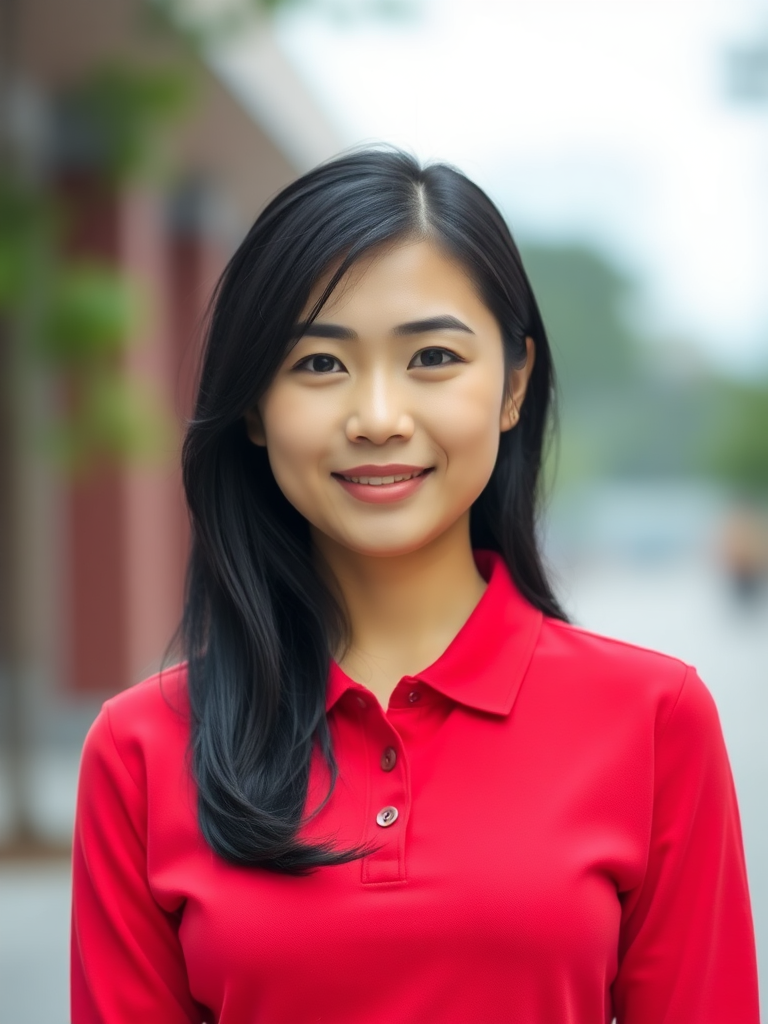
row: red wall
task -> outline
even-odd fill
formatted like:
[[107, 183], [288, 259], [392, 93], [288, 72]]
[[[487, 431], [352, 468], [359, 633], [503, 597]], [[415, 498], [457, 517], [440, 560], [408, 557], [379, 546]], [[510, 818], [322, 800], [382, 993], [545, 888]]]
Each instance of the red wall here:
[[65, 481], [63, 632], [66, 688], [78, 691], [116, 692], [157, 668], [179, 620], [189, 533], [178, 465], [183, 422], [190, 412], [203, 311], [222, 262], [218, 247], [199, 230], [173, 230], [163, 197], [148, 191], [99, 192], [84, 177], [61, 183], [72, 217], [72, 230], [68, 250], [71, 255], [93, 255], [122, 267], [141, 288], [147, 309], [125, 358], [127, 370], [153, 391], [176, 428], [151, 458], [125, 465], [90, 467], [86, 473]]

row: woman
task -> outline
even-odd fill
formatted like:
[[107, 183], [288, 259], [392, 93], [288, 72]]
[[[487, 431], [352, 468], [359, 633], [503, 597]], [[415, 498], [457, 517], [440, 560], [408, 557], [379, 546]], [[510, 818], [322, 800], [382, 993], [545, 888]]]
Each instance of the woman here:
[[489, 198], [458, 172], [387, 150], [350, 154], [314, 170], [281, 192], [261, 214], [222, 277], [215, 299], [195, 412], [183, 450], [184, 479], [194, 535], [182, 632], [186, 662], [108, 701], [90, 732], [83, 756], [74, 859], [73, 1021], [79, 1023], [216, 1021], [220, 1024], [450, 1024], [594, 1024], [615, 1018], [623, 1024], [756, 1022], [754, 947], [736, 801], [716, 711], [696, 672], [674, 659], [591, 635], [568, 625], [545, 577], [534, 534], [535, 500], [552, 383], [550, 354], [540, 315], [509, 231]]

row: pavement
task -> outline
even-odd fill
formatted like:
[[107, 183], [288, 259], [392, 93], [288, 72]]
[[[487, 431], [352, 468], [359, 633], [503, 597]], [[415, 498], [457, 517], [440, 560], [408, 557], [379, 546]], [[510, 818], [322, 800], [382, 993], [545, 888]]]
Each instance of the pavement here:
[[[761, 594], [751, 606], [738, 603], [713, 564], [694, 559], [601, 562], [595, 559], [561, 570], [559, 590], [575, 620], [585, 627], [673, 654], [695, 665], [717, 701], [739, 796], [758, 941], [762, 989], [768, 991], [768, 744], [768, 593]], [[69, 1020], [67, 984], [69, 913], [69, 865], [65, 862], [28, 864], [0, 863], [0, 1024], [65, 1024]], [[47, 815], [51, 831], [60, 834], [70, 827], [76, 772], [76, 751], [47, 752], [36, 765], [39, 813]]]
[[70, 868], [66, 861], [52, 863], [20, 864], [0, 864], [0, 1024], [66, 1024], [69, 1020], [68, 963], [70, 902]]

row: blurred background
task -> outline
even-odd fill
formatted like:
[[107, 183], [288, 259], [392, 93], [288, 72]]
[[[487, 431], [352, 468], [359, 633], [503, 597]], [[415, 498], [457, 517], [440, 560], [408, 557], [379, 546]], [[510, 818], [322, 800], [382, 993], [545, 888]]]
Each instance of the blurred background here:
[[0, 957], [0, 1024], [60, 1024], [68, 1020], [69, 848], [80, 746], [102, 700], [152, 672], [162, 657], [179, 615], [187, 534], [177, 463], [206, 303], [221, 268], [265, 201], [294, 176], [350, 144], [383, 139], [460, 166], [497, 200], [519, 242], [548, 327], [560, 373], [560, 436], [547, 465], [549, 506], [541, 529], [564, 606], [584, 626], [677, 655], [696, 665], [718, 702], [740, 798], [764, 989], [768, 983], [768, 345], [768, 0], [534, 0], [0, 0]]

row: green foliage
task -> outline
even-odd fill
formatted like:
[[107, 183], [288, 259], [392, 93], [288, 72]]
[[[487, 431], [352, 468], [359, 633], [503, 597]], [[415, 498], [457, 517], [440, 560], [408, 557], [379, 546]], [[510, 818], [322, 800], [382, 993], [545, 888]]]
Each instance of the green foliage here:
[[730, 485], [744, 492], [759, 494], [768, 492], [768, 383], [753, 385], [722, 382], [716, 393], [710, 410], [714, 425], [711, 447], [704, 453], [703, 468]]
[[102, 462], [151, 461], [169, 442], [171, 434], [170, 423], [157, 398], [143, 382], [128, 375], [118, 367], [103, 365], [89, 368], [89, 374], [76, 380], [69, 413], [58, 422], [54, 421], [41, 435], [43, 446], [50, 457], [68, 472], [78, 473], [87, 472], [91, 466]]
[[140, 303], [136, 288], [111, 268], [102, 264], [84, 261], [64, 265], [57, 275], [52, 291], [49, 308], [37, 342], [40, 355], [53, 367], [76, 369], [120, 354], [135, 327]]
[[79, 86], [68, 95], [66, 105], [74, 127], [85, 139], [106, 178], [116, 181], [158, 171], [162, 158], [164, 129], [177, 121], [189, 109], [193, 91], [189, 74], [178, 68], [138, 68], [119, 62], [112, 62], [95, 68]]
[[39, 244], [47, 233], [52, 211], [49, 204], [45, 203], [27, 184], [17, 181], [7, 174], [0, 176], [0, 314], [13, 312], [22, 301], [33, 275], [39, 267]]
[[577, 403], [585, 393], [623, 386], [631, 380], [637, 369], [635, 354], [636, 339], [624, 320], [624, 309], [631, 290], [631, 282], [597, 253], [581, 246], [551, 247], [529, 245], [523, 247], [523, 258], [540, 307], [555, 358], [565, 404], [573, 398]]
[[[49, 413], [41, 430], [47, 452], [69, 470], [84, 470], [96, 461], [122, 461], [148, 457], [170, 437], [170, 420], [143, 381], [127, 369], [128, 348], [138, 340], [143, 308], [138, 288], [115, 267], [102, 260], [62, 258], [61, 231], [72, 215], [43, 188], [19, 176], [0, 177], [0, 313], [11, 335], [23, 339], [27, 360], [58, 384], [64, 401]], [[181, 115], [190, 96], [185, 77], [173, 70], [150, 70], [114, 64], [96, 69], [69, 94], [64, 105], [69, 127], [78, 133], [78, 143], [102, 178], [104, 188], [118, 188], [123, 181], [156, 168], [161, 130]]]
[[[704, 475], [751, 494], [768, 494], [768, 383], [747, 386], [700, 372], [676, 378], [657, 373], [647, 353], [655, 351], [657, 360], [664, 360], [664, 348], [656, 341], [641, 359], [645, 339], [635, 336], [623, 316], [633, 284], [597, 254], [574, 246], [562, 248], [529, 245], [522, 251], [553, 348], [561, 400], [561, 438], [556, 450], [557, 476], [560, 485], [602, 476], [651, 477]], [[554, 478], [554, 460], [549, 459], [548, 480]]]
[[552, 349], [558, 384], [560, 412], [560, 437], [548, 460], [547, 477], [551, 485], [556, 478], [560, 486], [613, 472], [626, 452], [626, 440], [638, 437], [638, 364], [635, 339], [624, 319], [623, 312], [632, 284], [596, 252], [581, 246], [522, 246], [523, 257], [541, 312]]
[[80, 472], [96, 461], [145, 459], [152, 456], [169, 433], [169, 424], [159, 405], [143, 383], [125, 369], [124, 362], [143, 317], [142, 297], [135, 285], [112, 267], [91, 261], [67, 262], [56, 269], [47, 297], [47, 305], [34, 341], [37, 358], [62, 381], [66, 397], [59, 414], [52, 417], [42, 435], [45, 449], [63, 468]]

